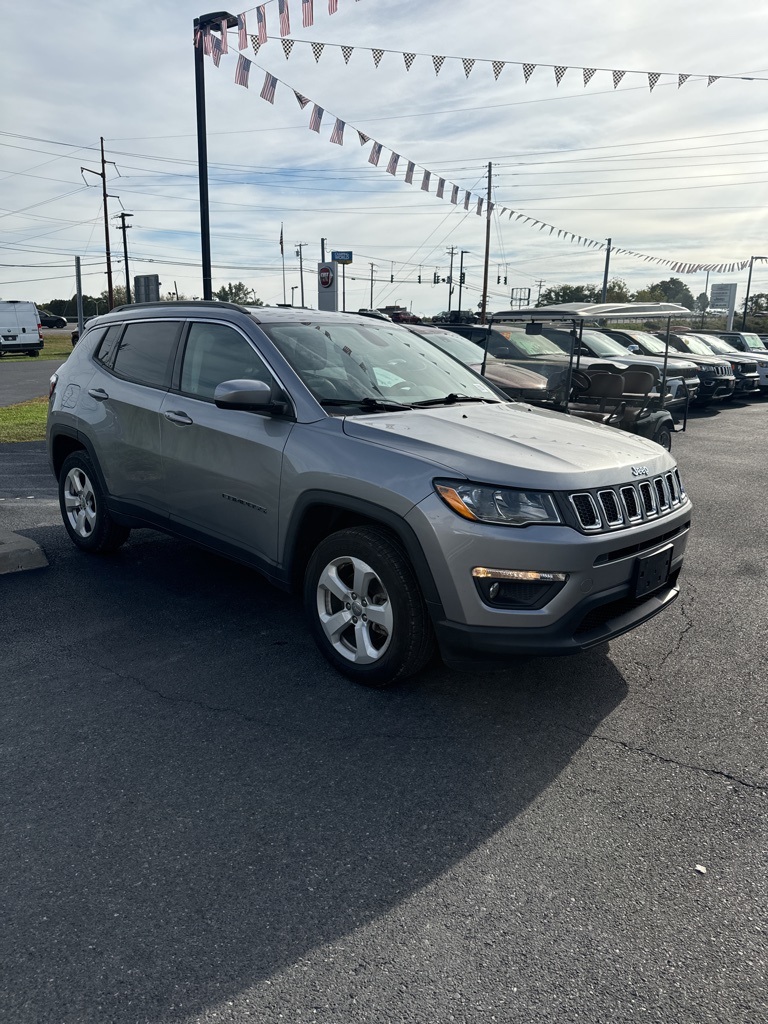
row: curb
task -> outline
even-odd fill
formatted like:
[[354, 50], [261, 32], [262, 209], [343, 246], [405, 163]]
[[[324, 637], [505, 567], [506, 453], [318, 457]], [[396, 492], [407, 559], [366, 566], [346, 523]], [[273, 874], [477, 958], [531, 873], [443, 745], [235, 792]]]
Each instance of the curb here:
[[14, 533], [0, 530], [0, 574], [6, 574], [26, 570], [47, 567], [48, 562], [41, 547], [35, 542], [30, 539]]

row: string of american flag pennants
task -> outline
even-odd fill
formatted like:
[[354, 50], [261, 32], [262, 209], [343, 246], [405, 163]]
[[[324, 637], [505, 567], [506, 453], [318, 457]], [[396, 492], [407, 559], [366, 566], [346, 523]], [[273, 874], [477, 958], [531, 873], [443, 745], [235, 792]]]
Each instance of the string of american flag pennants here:
[[[405, 183], [412, 184], [417, 169], [422, 174], [421, 190], [429, 193], [433, 176], [437, 182], [435, 193], [437, 198], [445, 199], [446, 187], [450, 188], [450, 202], [458, 207], [460, 194], [464, 191], [463, 206], [466, 211], [473, 207], [477, 215], [490, 218], [497, 204], [464, 189], [386, 147], [391, 153], [385, 170], [396, 177], [401, 160], [406, 164]], [[289, 0], [277, 0], [281, 39], [286, 61], [289, 57], [296, 41], [310, 46], [317, 63], [327, 45], [339, 48], [347, 65], [355, 48], [371, 52], [377, 69], [385, 52], [402, 54], [406, 70], [410, 70], [416, 56], [431, 56], [436, 74], [441, 70], [445, 57], [371, 48], [303, 41], [286, 38], [290, 32]], [[280, 79], [239, 53], [235, 73], [235, 83], [248, 89], [251, 65], [266, 73], [260, 97], [273, 104], [278, 84], [291, 89], [302, 110], [312, 103], [309, 129], [318, 133], [326, 110]], [[696, 263], [670, 260], [614, 246], [612, 252], [667, 266], [677, 273], [732, 272], [745, 269], [749, 264], [749, 260], [720, 263]], [[549, 235], [590, 248], [606, 249], [605, 242], [591, 239], [532, 217], [503, 205], [499, 214], [537, 227], [540, 232], [549, 228]], [[196, 32], [194, 41], [218, 68], [222, 55], [228, 53], [228, 27], [226, 19], [221, 19], [220, 38], [207, 27]], [[247, 49], [249, 38], [255, 56], [268, 38], [265, 4], [256, 7], [258, 32], [249, 36], [245, 12], [237, 16], [238, 50]], [[343, 146], [344, 130], [348, 127], [356, 132], [361, 145], [372, 142], [368, 163], [379, 167], [384, 145], [331, 113], [335, 121], [329, 142]], [[479, 59], [483, 63], [492, 63], [496, 81], [507, 63], [522, 66], [524, 78], [527, 84], [537, 64]], [[627, 71], [581, 68], [585, 88], [598, 70], [611, 71], [615, 89]], [[311, 27], [314, 19], [314, 0], [301, 0], [303, 27]], [[449, 58], [462, 61], [467, 79], [478, 59], [471, 58]], [[661, 72], [629, 72], [633, 74], [647, 74], [651, 92], [661, 76]], [[560, 83], [569, 66], [541, 65], [554, 68], [556, 84]], [[742, 76], [709, 76], [708, 87], [720, 78], [747, 80]], [[338, 13], [338, 0], [328, 0], [328, 14]], [[678, 78], [678, 89], [691, 77], [706, 77], [680, 74]]]

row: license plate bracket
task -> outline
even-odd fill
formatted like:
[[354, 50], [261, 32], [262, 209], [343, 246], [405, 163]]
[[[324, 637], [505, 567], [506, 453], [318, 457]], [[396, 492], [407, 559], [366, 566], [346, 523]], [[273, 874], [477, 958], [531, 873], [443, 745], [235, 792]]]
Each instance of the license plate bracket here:
[[650, 555], [637, 558], [635, 569], [635, 597], [640, 598], [662, 587], [669, 577], [673, 550], [673, 546], [671, 544], [660, 551]]

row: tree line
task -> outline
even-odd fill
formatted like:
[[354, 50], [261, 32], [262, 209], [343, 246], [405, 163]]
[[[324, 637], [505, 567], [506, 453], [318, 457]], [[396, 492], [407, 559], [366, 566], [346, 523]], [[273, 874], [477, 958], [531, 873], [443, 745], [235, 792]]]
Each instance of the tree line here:
[[[254, 291], [242, 282], [231, 282], [216, 291], [213, 295], [214, 300], [259, 306], [264, 304]], [[55, 298], [45, 302], [36, 302], [37, 307], [45, 309], [56, 315], [72, 318], [77, 317], [77, 295], [65, 299]], [[85, 319], [107, 312], [109, 308], [108, 291], [104, 290], [97, 296], [83, 295], [83, 315]], [[127, 304], [127, 294], [124, 286], [119, 285], [113, 288], [113, 306]], [[162, 299], [170, 301], [188, 301], [193, 297], [175, 292], [161, 294]]]

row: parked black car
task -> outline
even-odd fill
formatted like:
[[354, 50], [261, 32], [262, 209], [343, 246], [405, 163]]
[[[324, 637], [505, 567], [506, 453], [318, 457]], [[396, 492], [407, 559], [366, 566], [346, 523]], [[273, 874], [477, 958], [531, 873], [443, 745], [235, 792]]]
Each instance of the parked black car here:
[[48, 310], [37, 307], [41, 326], [48, 328], [66, 328], [67, 324], [66, 318], [52, 313]]
[[[719, 400], [726, 399], [733, 394], [735, 386], [735, 376], [729, 363], [720, 357], [715, 356], [702, 342], [698, 341], [690, 347], [676, 340], [683, 337], [682, 335], [670, 334], [670, 349], [682, 354], [697, 365], [699, 373], [699, 393], [694, 404], [705, 405], [715, 399]], [[665, 342], [655, 335], [645, 331], [630, 329], [606, 329], [605, 333], [619, 342], [632, 353], [663, 356], [665, 349]]]

